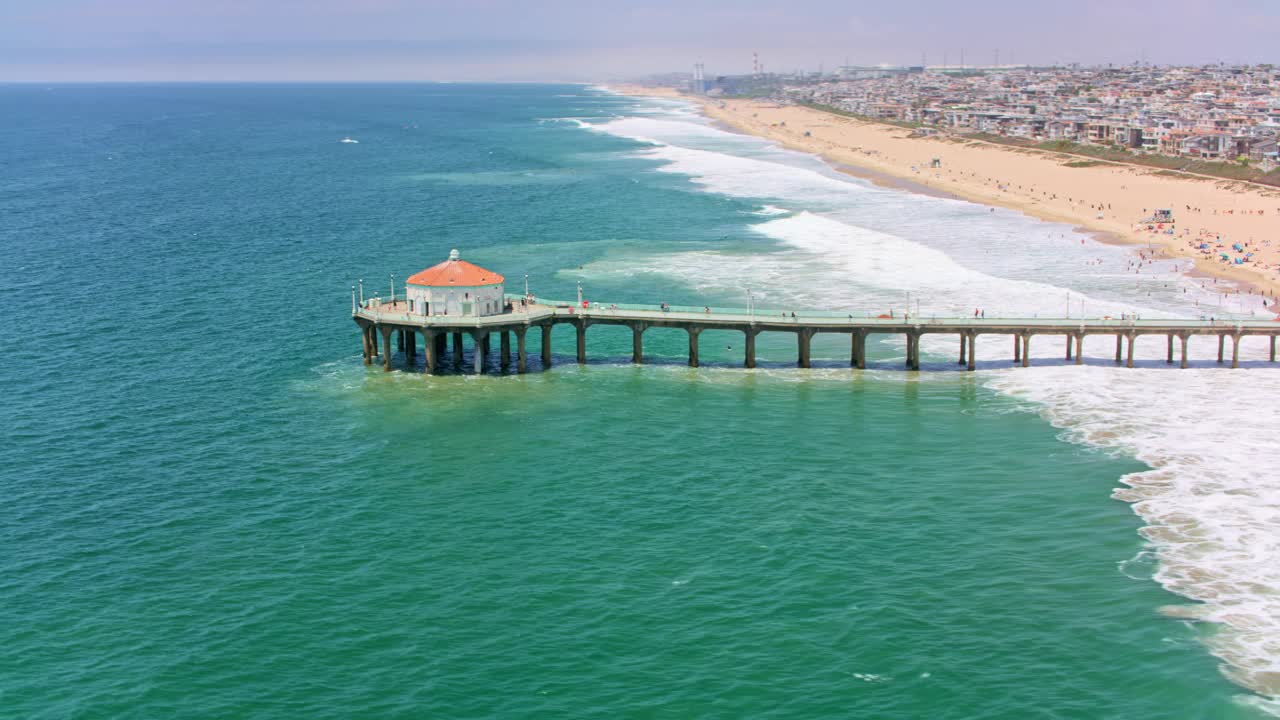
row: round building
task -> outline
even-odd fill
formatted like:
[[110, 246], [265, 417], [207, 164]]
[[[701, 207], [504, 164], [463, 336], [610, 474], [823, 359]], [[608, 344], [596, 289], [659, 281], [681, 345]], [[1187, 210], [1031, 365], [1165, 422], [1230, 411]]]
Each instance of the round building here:
[[502, 313], [505, 309], [504, 276], [460, 259], [458, 249], [452, 249], [448, 260], [410, 276], [406, 282], [406, 295], [410, 305], [410, 312], [425, 315], [484, 316]]

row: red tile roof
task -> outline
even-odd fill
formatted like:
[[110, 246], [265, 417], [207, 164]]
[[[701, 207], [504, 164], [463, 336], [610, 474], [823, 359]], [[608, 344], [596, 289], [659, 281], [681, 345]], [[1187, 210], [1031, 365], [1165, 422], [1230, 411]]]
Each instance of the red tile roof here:
[[499, 284], [504, 282], [504, 276], [462, 260], [448, 260], [437, 265], [419, 272], [409, 277], [407, 283], [411, 285], [424, 286], [478, 286]]

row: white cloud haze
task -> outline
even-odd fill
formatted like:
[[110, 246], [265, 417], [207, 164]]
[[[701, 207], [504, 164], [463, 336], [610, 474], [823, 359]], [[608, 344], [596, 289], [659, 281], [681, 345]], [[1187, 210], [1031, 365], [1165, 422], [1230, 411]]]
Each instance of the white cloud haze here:
[[1073, 3], [1032, 3], [1010, 0], [879, 2], [812, 0], [802, 3], [739, 1], [658, 0], [631, 2], [476, 0], [464, 2], [393, 0], [0, 0], [0, 80], [318, 80], [597, 80], [688, 69], [698, 61], [712, 74], [749, 71], [753, 49], [770, 70], [785, 71], [843, 64], [904, 63], [959, 61], [962, 49], [969, 64], [991, 63], [998, 49], [1003, 62], [1123, 64], [1142, 58], [1158, 63], [1275, 62], [1280, 30], [1280, 3], [1275, 0], [1165, 0], [1078, 0]]

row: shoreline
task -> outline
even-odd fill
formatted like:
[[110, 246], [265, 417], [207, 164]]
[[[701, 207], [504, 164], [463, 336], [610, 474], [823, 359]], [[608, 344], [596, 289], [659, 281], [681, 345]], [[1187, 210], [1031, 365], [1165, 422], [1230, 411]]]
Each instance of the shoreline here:
[[[609, 87], [620, 94], [692, 101], [717, 127], [774, 141], [787, 148], [816, 155], [839, 171], [892, 189], [1016, 210], [1037, 219], [1066, 224], [1105, 243], [1133, 247], [1139, 256], [1191, 262], [1187, 276], [1215, 280], [1201, 285], [1208, 291], [1221, 279], [1231, 284], [1217, 290], [1225, 294], [1256, 294], [1269, 299], [1280, 295], [1280, 193], [1231, 182], [1165, 174], [1144, 166], [1108, 162], [1080, 165], [1080, 157], [959, 138], [915, 135], [910, 129], [851, 118], [811, 108], [754, 100], [695, 97], [666, 88], [619, 85]], [[1174, 208], [1174, 235], [1147, 231], [1139, 221], [1160, 206]], [[1253, 255], [1251, 263], [1238, 265], [1219, 262], [1220, 254], [1244, 258], [1232, 246], [1238, 243]], [[1203, 241], [1209, 245], [1207, 252], [1197, 248]], [[936, 157], [941, 167], [930, 167]]]
[[[1149, 579], [1169, 592], [1194, 602], [1158, 608], [1171, 616], [1203, 620], [1213, 628], [1212, 634], [1197, 637], [1220, 664], [1220, 674], [1256, 695], [1242, 695], [1242, 705], [1274, 708], [1280, 686], [1273, 668], [1275, 660], [1266, 643], [1274, 641], [1277, 624], [1267, 608], [1243, 617], [1238, 609], [1273, 596], [1276, 587], [1274, 570], [1248, 551], [1246, 525], [1253, 517], [1264, 518], [1270, 506], [1257, 503], [1261, 490], [1252, 471], [1230, 461], [1231, 454], [1264, 454], [1272, 448], [1268, 431], [1234, 427], [1229, 420], [1266, 407], [1265, 393], [1255, 386], [1262, 376], [1230, 376], [1200, 383], [1172, 392], [1163, 392], [1158, 384], [1134, 382], [1105, 371], [1078, 378], [1069, 373], [1035, 382], [1013, 374], [993, 375], [984, 383], [992, 391], [1040, 406], [1040, 416], [1060, 431], [1062, 441], [1123, 453], [1146, 467], [1120, 476], [1110, 497], [1128, 503], [1144, 527], [1138, 532], [1156, 545], [1163, 574], [1153, 571]], [[1018, 204], [981, 196], [963, 198], [985, 205], [1016, 209], [1031, 217], [1061, 222], [1094, 235], [1099, 241], [1129, 246], [1136, 256], [1147, 243], [1147, 237], [1106, 232], [1069, 215], [1048, 217]], [[768, 133], [764, 132], [746, 132], [819, 157], [840, 170], [845, 158]], [[1168, 252], [1176, 258], [1200, 260], [1184, 271], [1197, 285], [1207, 269], [1218, 269], [1193, 254]], [[1206, 544], [1231, 557], [1225, 566], [1205, 566], [1199, 549]], [[866, 167], [909, 183], [917, 174], [883, 167], [878, 163], [848, 163], [851, 167]], [[1270, 277], [1259, 280], [1220, 271], [1214, 275], [1269, 290], [1277, 286]], [[1195, 180], [1177, 179], [1183, 189], [1208, 194], [1220, 186]], [[1280, 200], [1269, 198], [1265, 219], [1275, 227], [1280, 218]], [[875, 150], [893, 152], [895, 144], [919, 144], [910, 139], [888, 137]], [[981, 158], [1023, 154], [984, 148]], [[726, 122], [703, 103], [704, 113], [718, 124]], [[1199, 501], [1206, 493], [1221, 501], [1207, 504]], [[1082, 176], [1092, 168], [1066, 168]], [[937, 191], [949, 186], [937, 183], [925, 187]], [[1128, 168], [1109, 168], [1131, 178]], [[1196, 541], [1194, 551], [1187, 551], [1189, 537]], [[1280, 234], [1273, 230], [1270, 239], [1280, 242]], [[652, 95], [641, 88], [630, 94]], [[810, 122], [833, 122], [825, 117]], [[1211, 208], [1207, 200], [1198, 207]], [[1158, 357], [1147, 347], [1148, 357]], [[672, 93], [668, 97], [690, 98]]]

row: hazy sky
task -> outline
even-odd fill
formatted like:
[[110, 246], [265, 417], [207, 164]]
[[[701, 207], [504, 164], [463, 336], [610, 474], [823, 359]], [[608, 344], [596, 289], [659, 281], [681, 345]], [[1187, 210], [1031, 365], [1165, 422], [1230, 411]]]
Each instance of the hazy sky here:
[[0, 0], [0, 80], [603, 80], [654, 72], [685, 71], [702, 61], [710, 74], [749, 72], [754, 49], [768, 70], [785, 71], [843, 64], [918, 63], [926, 52], [928, 63], [958, 62], [963, 48], [967, 64], [992, 62], [998, 48], [1001, 62], [1129, 63], [1143, 57], [1156, 63], [1280, 62], [1280, 0], [801, 0], [754, 1], [644, 0], [621, 2], [582, 0], [471, 0], [465, 3], [424, 0]]

